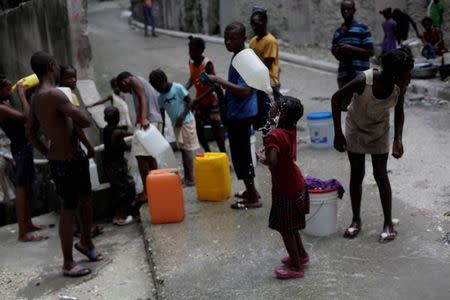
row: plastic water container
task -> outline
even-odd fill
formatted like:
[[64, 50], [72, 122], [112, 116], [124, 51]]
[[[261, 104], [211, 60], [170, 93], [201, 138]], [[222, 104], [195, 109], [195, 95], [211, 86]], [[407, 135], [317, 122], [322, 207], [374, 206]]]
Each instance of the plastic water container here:
[[272, 96], [273, 92], [270, 81], [269, 71], [268, 69], [261, 60], [252, 49], [247, 48], [241, 51], [236, 55], [232, 61], [233, 66], [246, 82], [248, 86], [263, 91], [268, 94]]
[[97, 190], [100, 185], [98, 174], [97, 166], [93, 158], [89, 159], [89, 169], [91, 186], [93, 190]]
[[309, 190], [310, 200], [310, 213], [306, 217], [306, 225], [304, 232], [309, 235], [316, 236], [327, 236], [336, 233], [337, 229], [337, 211], [338, 191], [334, 189], [332, 190], [324, 190], [320, 191], [314, 190]]
[[150, 172], [146, 179], [146, 186], [148, 201], [148, 206], [152, 225], [153, 224], [175, 223], [180, 222], [184, 219], [184, 200], [181, 180], [177, 169], [161, 169], [159, 170], [154, 170]]
[[448, 53], [444, 53], [443, 56], [443, 64], [446, 65], [450, 64], [450, 52], [446, 52]]
[[222, 201], [228, 199], [231, 193], [231, 182], [229, 162], [227, 155], [224, 153], [218, 153], [209, 152], [197, 155], [194, 162], [197, 197], [199, 200], [216, 201]]
[[17, 84], [19, 84], [19, 83], [23, 85], [25, 90], [27, 90], [36, 86], [39, 85], [39, 80], [36, 74], [33, 73], [33, 74], [27, 76], [19, 80], [18, 81], [14, 86], [13, 84], [12, 91], [15, 92], [16, 92], [17, 88]]
[[307, 115], [307, 121], [310, 132], [310, 139], [312, 147], [317, 148], [329, 148], [333, 146], [334, 138], [334, 129], [332, 117], [332, 112], [312, 112]]
[[254, 131], [252, 131], [250, 138], [251, 148], [252, 162], [254, 167], [256, 167], [257, 163], [256, 154], [256, 136]]
[[141, 129], [137, 130], [135, 134], [138, 139], [149, 153], [155, 158], [158, 164], [158, 168], [162, 169], [165, 168], [173, 168], [179, 166], [176, 160], [172, 149], [170, 145], [167, 141], [162, 135], [156, 127], [150, 124], [149, 128], [145, 130]]

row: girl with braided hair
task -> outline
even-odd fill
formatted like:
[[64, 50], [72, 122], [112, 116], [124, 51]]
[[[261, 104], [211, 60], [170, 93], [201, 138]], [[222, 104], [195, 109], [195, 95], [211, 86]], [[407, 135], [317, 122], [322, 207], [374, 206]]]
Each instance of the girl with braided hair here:
[[[392, 156], [398, 160], [403, 154], [402, 134], [404, 121], [404, 95], [411, 78], [411, 73], [414, 63], [413, 59], [409, 51], [405, 49], [396, 49], [382, 55], [382, 70], [370, 69], [360, 74], [352, 81], [343, 87], [334, 94], [332, 100], [332, 109], [335, 132], [334, 147], [340, 152], [347, 152], [351, 168], [350, 183], [350, 193], [353, 215], [352, 223], [344, 233], [344, 237], [351, 239], [356, 237], [362, 228], [360, 214], [362, 186], [365, 170], [365, 154], [371, 154], [374, 176], [379, 190], [384, 216], [384, 225], [378, 241], [384, 243], [394, 240], [397, 234], [393, 226], [391, 213], [392, 207], [392, 195], [390, 183], [387, 172], [387, 164], [390, 146], [389, 137], [390, 108], [395, 108], [394, 135], [392, 150]], [[341, 125], [341, 104], [351, 100], [345, 124], [346, 128], [344, 137]]]

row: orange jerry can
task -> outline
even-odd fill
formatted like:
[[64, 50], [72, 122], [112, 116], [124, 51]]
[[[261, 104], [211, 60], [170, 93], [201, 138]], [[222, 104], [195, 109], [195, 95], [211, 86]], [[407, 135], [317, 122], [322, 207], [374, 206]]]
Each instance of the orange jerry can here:
[[230, 170], [228, 158], [225, 153], [218, 153], [209, 152], [197, 155], [194, 162], [195, 170], [195, 175], [197, 196], [199, 200], [219, 201], [223, 201], [229, 198], [231, 193], [231, 183]]
[[150, 172], [146, 179], [146, 185], [148, 201], [149, 212], [151, 219], [151, 223], [154, 224], [175, 223], [180, 222], [184, 219], [184, 200], [181, 179], [176, 168], [174, 169], [166, 169], [154, 170]]

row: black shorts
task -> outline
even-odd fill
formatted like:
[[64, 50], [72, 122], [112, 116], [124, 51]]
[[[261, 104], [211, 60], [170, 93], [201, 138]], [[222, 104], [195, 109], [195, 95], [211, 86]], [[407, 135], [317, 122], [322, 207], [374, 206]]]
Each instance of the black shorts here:
[[104, 160], [103, 165], [106, 176], [111, 186], [111, 190], [113, 194], [114, 204], [115, 209], [125, 213], [130, 214], [131, 212], [131, 203], [135, 201], [136, 195], [135, 187], [135, 183], [132, 176], [130, 175], [127, 162], [124, 160], [119, 160], [111, 162], [105, 161]]
[[254, 178], [255, 176], [254, 168], [252, 160], [250, 137], [251, 133], [251, 119], [243, 119], [241, 120], [229, 120], [227, 123], [228, 135], [230, 147], [231, 156], [234, 169], [238, 179], [241, 180], [245, 179]]
[[79, 148], [78, 148], [71, 159], [61, 161], [59, 160], [49, 160], [50, 170], [56, 185], [56, 192], [62, 199], [62, 206], [64, 209], [73, 210], [77, 208], [80, 197], [91, 195], [91, 186], [89, 168], [89, 161], [85, 153]]
[[33, 149], [32, 144], [28, 143], [21, 145], [11, 145], [11, 151], [15, 164], [16, 177], [15, 178], [15, 186], [22, 187], [33, 183], [35, 172], [33, 158], [34, 160], [33, 153]]

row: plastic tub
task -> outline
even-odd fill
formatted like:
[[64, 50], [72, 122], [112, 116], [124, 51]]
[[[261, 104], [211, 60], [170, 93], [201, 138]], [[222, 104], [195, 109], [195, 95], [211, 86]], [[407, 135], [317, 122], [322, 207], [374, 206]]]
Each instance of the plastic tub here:
[[334, 130], [332, 116], [332, 112], [312, 112], [307, 115], [307, 121], [310, 132], [310, 139], [312, 147], [321, 149], [322, 148], [329, 148], [333, 146], [334, 136]]
[[331, 190], [323, 190], [319, 191], [315, 190], [309, 190], [310, 200], [310, 213], [306, 217], [306, 225], [304, 232], [309, 235], [316, 236], [327, 236], [336, 233], [337, 229], [337, 213], [338, 189], [333, 189]]

